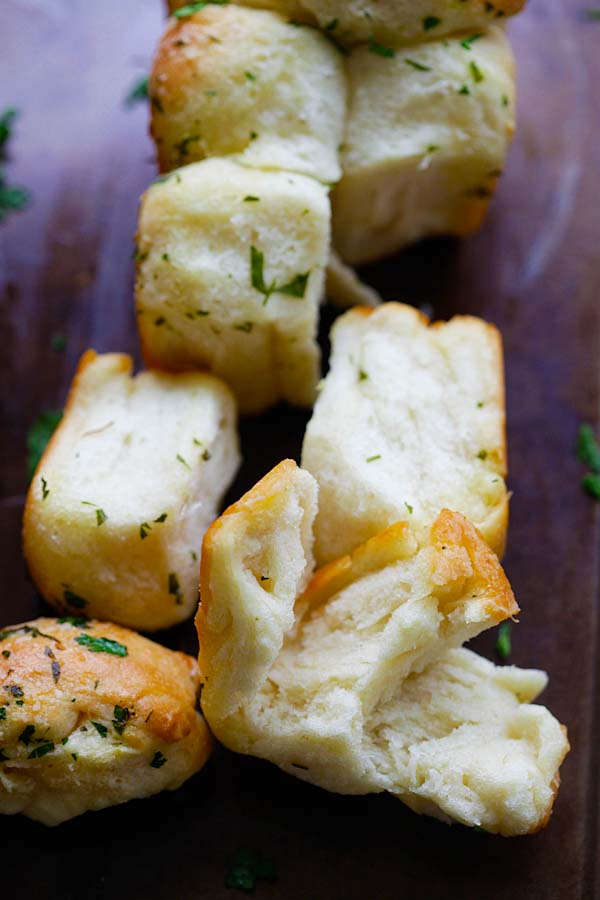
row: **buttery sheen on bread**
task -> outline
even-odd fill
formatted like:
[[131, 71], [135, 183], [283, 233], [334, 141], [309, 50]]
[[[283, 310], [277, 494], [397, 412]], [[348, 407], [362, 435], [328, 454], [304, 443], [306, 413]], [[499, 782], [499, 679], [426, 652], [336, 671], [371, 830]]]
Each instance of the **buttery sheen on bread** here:
[[204, 765], [212, 749], [210, 734], [196, 707], [200, 679], [196, 661], [183, 653], [174, 652], [119, 626], [69, 616], [59, 619], [44, 618], [0, 630], [0, 814], [22, 814], [48, 825], [57, 825], [88, 810], [95, 810], [177, 788]]
[[344, 132], [346, 83], [341, 53], [316, 29], [295, 25], [276, 13], [232, 5], [209, 5], [194, 15], [181, 20], [172, 19], [158, 47], [150, 81], [151, 129], [157, 147], [160, 169], [164, 171], [209, 157], [229, 157], [252, 168], [295, 172], [314, 177], [326, 183], [337, 181], [341, 174], [337, 151]]
[[316, 339], [318, 306], [322, 298], [330, 240], [330, 206], [326, 187], [310, 177], [277, 171], [257, 171], [227, 159], [214, 158], [182, 167], [151, 187], [142, 200], [138, 230], [137, 313], [144, 356], [147, 364], [170, 370], [205, 368], [222, 377], [232, 388], [243, 413], [258, 413], [281, 399], [300, 406], [310, 405], [315, 397], [320, 357]]
[[330, 370], [324, 381], [304, 438], [302, 465], [318, 479], [320, 501], [317, 519], [315, 555], [319, 565], [343, 555], [392, 523], [402, 520], [419, 525], [430, 525], [444, 507], [460, 512], [472, 522], [499, 556], [504, 551], [508, 514], [508, 498], [504, 477], [506, 473], [504, 382], [501, 337], [496, 329], [478, 318], [463, 316], [432, 324], [417, 310], [395, 302], [373, 309], [357, 308], [346, 313], [333, 326]]
[[[525, 0], [497, 0], [493, 3], [482, 0], [370, 0], [366, 2], [362, 0], [236, 0], [239, 5], [276, 10], [292, 20], [307, 22], [324, 30], [345, 46], [372, 41], [402, 45], [463, 30], [478, 31], [496, 21], [521, 11]], [[172, 12], [188, 5], [185, 0], [168, 0]]]
[[529, 704], [547, 683], [544, 673], [500, 668], [457, 646], [462, 640], [516, 612], [518, 607], [496, 557], [462, 516], [444, 510], [430, 530], [400, 524], [375, 537], [351, 556], [319, 571], [306, 586], [312, 567], [312, 533], [316, 488], [315, 480], [288, 461], [281, 464], [209, 528], [204, 543], [201, 576], [201, 604], [197, 619], [203, 687], [203, 709], [213, 732], [231, 749], [269, 759], [290, 773], [330, 790], [350, 794], [389, 791], [416, 811], [507, 835], [530, 833], [547, 823], [558, 786], [558, 769], [569, 747], [563, 729], [546, 709]]
[[197, 607], [199, 559], [203, 533], [216, 516], [221, 498], [233, 478], [239, 464], [235, 404], [227, 386], [211, 375], [196, 372], [176, 375], [148, 371], [131, 378], [132, 358], [122, 354], [97, 355], [91, 350], [83, 356], [71, 388], [64, 416], [39, 464], [30, 487], [24, 515], [23, 547], [32, 577], [45, 599], [62, 612], [87, 614], [151, 632], [187, 619]]
[[479, 229], [504, 165], [515, 122], [514, 60], [504, 29], [495, 26], [483, 33], [464, 33], [383, 54], [372, 52], [372, 45], [353, 48], [346, 63], [349, 81], [348, 113], [342, 155], [343, 176], [333, 195], [333, 243], [344, 260], [357, 265], [383, 257], [418, 239], [437, 234], [464, 235]]

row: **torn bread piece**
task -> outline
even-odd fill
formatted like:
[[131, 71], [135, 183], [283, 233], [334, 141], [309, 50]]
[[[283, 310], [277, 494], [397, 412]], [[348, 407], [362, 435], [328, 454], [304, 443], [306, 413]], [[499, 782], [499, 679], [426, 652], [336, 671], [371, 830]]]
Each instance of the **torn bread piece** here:
[[[493, 3], [481, 0], [391, 0], [331, 0], [237, 0], [238, 5], [276, 10], [292, 20], [307, 22], [320, 28], [344, 46], [369, 42], [378, 48], [383, 44], [400, 45], [437, 37], [461, 30], [479, 31], [498, 20], [518, 13], [524, 6], [526, 0], [497, 0]], [[188, 5], [185, 0], [168, 0], [171, 13]]]
[[[467, 651], [448, 648], [518, 611], [514, 598], [496, 557], [462, 516], [444, 510], [429, 532], [400, 524], [375, 537], [351, 556], [319, 571], [304, 589], [312, 558], [310, 520], [314, 513], [315, 482], [289, 461], [282, 463], [209, 529], [204, 542], [201, 576], [201, 604], [197, 618], [203, 681], [203, 710], [215, 735], [231, 749], [269, 759], [290, 773], [332, 791], [357, 794], [390, 791], [417, 810], [503, 834], [520, 834], [536, 830], [548, 820], [558, 783], [558, 767], [568, 748], [562, 728], [546, 709], [528, 704], [545, 685], [545, 674], [497, 668]], [[258, 574], [268, 565], [285, 565], [290, 578], [282, 588]], [[455, 752], [444, 754], [444, 742]]]
[[182, 653], [174, 652], [116, 625], [68, 616], [61, 619], [42, 618], [0, 631], [0, 814], [20, 813], [47, 825], [57, 825], [80, 814], [177, 788], [203, 767], [211, 751], [211, 736], [197, 708], [200, 678], [196, 660]]
[[423, 237], [444, 234], [466, 235], [480, 227], [504, 165], [515, 123], [514, 60], [504, 29], [495, 26], [484, 33], [459, 35], [398, 50], [391, 55], [373, 53], [368, 46], [354, 49], [348, 58], [349, 90], [347, 127], [343, 145], [342, 164], [344, 175], [333, 195], [333, 244], [344, 261], [355, 264], [373, 261]]
[[148, 364], [168, 370], [206, 368], [225, 379], [233, 389], [243, 413], [258, 413], [281, 399], [300, 406], [312, 404], [319, 376], [320, 356], [316, 340], [319, 303], [322, 299], [330, 238], [330, 207], [326, 188], [312, 178], [280, 172], [257, 171], [225, 159], [210, 159], [181, 168], [147, 190], [142, 202], [138, 230], [137, 312], [144, 357]]
[[188, 619], [197, 605], [201, 541], [207, 527], [215, 518], [221, 498], [231, 482], [239, 464], [235, 403], [225, 383], [210, 375], [196, 372], [176, 375], [147, 371], [132, 378], [132, 358], [122, 354], [97, 355], [90, 350], [82, 358], [71, 388], [64, 416], [39, 464], [29, 490], [24, 516], [23, 545], [32, 578], [47, 601], [61, 611], [98, 617], [152, 632]]
[[206, 6], [199, 12], [182, 20], [171, 19], [157, 51], [150, 80], [151, 129], [157, 148], [160, 170], [164, 171], [209, 157], [230, 157], [254, 169], [284, 170], [312, 176], [325, 183], [335, 182], [342, 176], [337, 150], [342, 141], [345, 121], [346, 83], [342, 57], [337, 49], [314, 29], [293, 24], [274, 12], [231, 6]]
[[504, 550], [508, 516], [508, 496], [504, 478], [506, 471], [504, 380], [501, 337], [494, 327], [474, 317], [461, 316], [430, 325], [428, 319], [412, 307], [388, 302], [375, 310], [356, 308], [339, 317], [332, 330], [332, 353], [330, 366], [304, 438], [302, 465], [318, 479], [320, 495], [315, 552], [318, 565], [345, 554], [390, 524], [403, 519], [420, 526], [430, 525], [444, 506], [464, 514], [500, 556]]

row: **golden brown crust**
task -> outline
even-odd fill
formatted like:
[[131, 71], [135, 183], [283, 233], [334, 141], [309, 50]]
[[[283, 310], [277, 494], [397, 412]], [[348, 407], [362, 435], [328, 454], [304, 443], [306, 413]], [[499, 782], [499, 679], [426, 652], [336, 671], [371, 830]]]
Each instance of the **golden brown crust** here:
[[239, 499], [224, 510], [220, 517], [211, 525], [205, 534], [203, 541], [200, 570], [200, 603], [195, 619], [195, 623], [201, 642], [200, 664], [204, 675], [203, 656], [210, 656], [210, 652], [205, 653], [207, 635], [211, 632], [206, 626], [209, 609], [214, 600], [210, 585], [210, 576], [214, 563], [215, 554], [219, 544], [219, 535], [231, 517], [238, 515], [249, 516], [253, 519], [264, 513], [278, 495], [285, 487], [291, 474], [297, 469], [297, 464], [291, 458], [280, 462]]
[[458, 513], [443, 509], [431, 528], [431, 539], [436, 549], [433, 579], [440, 584], [447, 584], [475, 576], [478, 582], [482, 584], [486, 595], [492, 598], [486, 608], [486, 612], [499, 622], [518, 613], [519, 609], [509, 583], [499, 563], [498, 558], [473, 525], [463, 516]]
[[[0, 690], [3, 701], [11, 702], [11, 713], [3, 722], [3, 742], [10, 741], [10, 732], [36, 717], [40, 708], [48, 719], [64, 704], [82, 720], [111, 717], [115, 705], [130, 711], [127, 727], [129, 732], [142, 731], [165, 743], [176, 743], [199, 727], [195, 706], [200, 677], [196, 661], [183, 653], [171, 651], [127, 629], [108, 623], [66, 617], [66, 621], [42, 618], [0, 631]], [[107, 645], [125, 656], [109, 652], [94, 652], [88, 647], [98, 638], [117, 643]], [[24, 704], [17, 706], [11, 698], [21, 692]], [[54, 739], [62, 739], [63, 734], [55, 734]]]
[[[450, 586], [474, 577], [491, 599], [484, 609], [497, 623], [520, 612], [513, 592], [495, 554], [472, 524], [461, 514], [443, 509], [431, 527], [430, 536], [435, 552], [432, 577], [435, 584]], [[347, 555], [320, 568], [313, 576], [306, 590], [298, 602], [315, 608], [359, 578], [413, 555], [418, 549], [407, 522], [398, 522], [385, 529]]]

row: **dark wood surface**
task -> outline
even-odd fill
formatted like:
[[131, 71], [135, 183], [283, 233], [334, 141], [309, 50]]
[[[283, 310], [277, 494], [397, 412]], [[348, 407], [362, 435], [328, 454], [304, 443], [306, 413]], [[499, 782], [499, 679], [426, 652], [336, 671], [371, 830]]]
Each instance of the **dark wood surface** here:
[[[568, 727], [573, 749], [563, 768], [563, 783], [550, 826], [535, 837], [505, 840], [419, 818], [389, 797], [341, 798], [304, 785], [265, 763], [219, 751], [204, 771], [178, 792], [88, 815], [51, 831], [19, 817], [1, 819], [2, 895], [53, 900], [148, 897], [158, 900], [235, 897], [224, 885], [225, 863], [238, 847], [255, 847], [275, 861], [279, 882], [259, 885], [256, 896], [291, 900], [364, 900], [409, 897], [438, 900], [576, 900], [600, 896], [595, 863], [599, 853], [597, 772], [600, 761], [598, 698], [599, 506], [580, 491], [581, 468], [575, 459], [574, 442], [580, 421], [597, 423], [600, 394], [600, 91], [600, 22], [586, 21], [577, 3], [558, 0], [532, 0], [527, 11], [510, 26], [519, 62], [519, 132], [485, 231], [464, 243], [436, 240], [364, 272], [386, 297], [431, 305], [440, 318], [464, 311], [481, 315], [499, 325], [506, 341], [510, 485], [514, 492], [506, 567], [523, 611], [513, 639], [515, 664], [546, 667], [552, 679], [543, 699]], [[0, 225], [1, 442], [0, 453], [0, 548], [3, 578], [1, 625], [30, 618], [43, 608], [27, 578], [20, 551], [20, 519], [26, 485], [24, 444], [27, 427], [41, 410], [62, 405], [78, 356], [88, 347], [138, 353], [132, 302], [132, 250], [139, 194], [155, 175], [144, 104], [128, 110], [123, 99], [134, 81], [146, 72], [163, 17], [159, 0], [1, 0], [0, 107], [14, 104], [23, 110], [11, 149], [10, 179], [32, 190], [31, 207]], [[282, 408], [241, 427], [246, 462], [231, 496], [238, 494], [284, 455], [298, 455], [306, 415]], [[163, 636], [168, 643], [194, 649], [193, 629], [187, 626]], [[493, 635], [474, 642], [480, 651], [493, 657]], [[53, 334], [68, 336], [66, 352], [52, 350]]]

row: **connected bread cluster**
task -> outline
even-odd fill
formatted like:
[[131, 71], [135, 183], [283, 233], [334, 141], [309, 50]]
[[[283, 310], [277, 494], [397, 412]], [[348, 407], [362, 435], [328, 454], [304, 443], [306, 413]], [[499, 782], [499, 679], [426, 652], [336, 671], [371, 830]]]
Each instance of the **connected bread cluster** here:
[[[88, 351], [79, 362], [64, 415], [32, 478], [25, 509], [22, 543], [32, 579], [57, 614], [0, 630], [0, 813], [22, 813], [52, 826], [85, 812], [176, 788], [205, 765], [213, 736], [236, 753], [256, 755], [323, 789], [347, 794], [390, 793], [418, 813], [508, 836], [536, 832], [549, 821], [568, 744], [565, 729], [545, 707], [533, 703], [548, 682], [544, 672], [495, 665], [464, 647], [468, 640], [520, 613], [500, 560], [507, 541], [508, 505], [502, 341], [495, 327], [469, 315], [434, 323], [408, 305], [380, 302], [351, 270], [430, 234], [466, 234], [479, 227], [505, 162], [515, 110], [513, 60], [502, 22], [521, 2], [280, 0], [214, 2], [174, 3], [150, 78], [151, 129], [162, 174], [142, 198], [137, 237], [136, 313], [146, 370], [133, 377], [131, 358]], [[300, 465], [285, 459], [217, 518], [240, 463], [236, 413], [257, 414], [281, 400], [314, 409], [305, 434]], [[139, 636], [186, 621], [196, 612], [200, 661]], [[341, 305], [356, 305], [337, 319], [332, 330], [329, 372], [322, 381], [317, 332], [319, 307], [326, 294]]]

